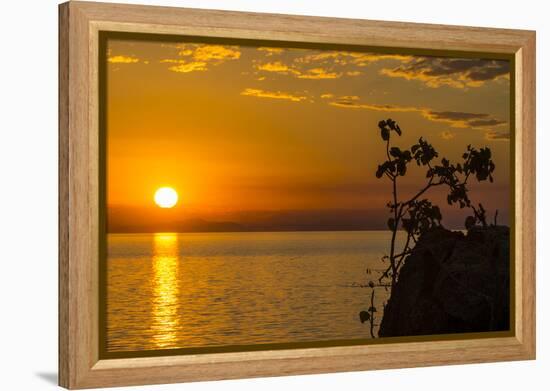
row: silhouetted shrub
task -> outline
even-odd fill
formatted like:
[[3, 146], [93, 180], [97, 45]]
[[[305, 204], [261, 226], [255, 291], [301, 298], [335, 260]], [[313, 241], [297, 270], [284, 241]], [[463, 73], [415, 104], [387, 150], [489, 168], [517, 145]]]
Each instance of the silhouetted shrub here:
[[[375, 174], [378, 179], [387, 178], [392, 184], [392, 200], [387, 204], [391, 216], [386, 223], [392, 234], [389, 255], [383, 256], [383, 261], [388, 262], [388, 266], [378, 280], [378, 286], [388, 287], [384, 280], [390, 278], [392, 290], [398, 279], [400, 269], [406, 257], [410, 254], [420, 235], [429, 230], [441, 225], [442, 215], [439, 207], [425, 198], [421, 198], [429, 190], [435, 187], [444, 187], [448, 189], [447, 200], [448, 204], [471, 209], [472, 215], [465, 219], [465, 229], [470, 229], [476, 225], [487, 226], [486, 211], [480, 203], [476, 206], [469, 198], [467, 184], [473, 178], [480, 182], [488, 180], [492, 182], [495, 165], [491, 158], [491, 150], [487, 148], [476, 149], [468, 145], [461, 162], [452, 164], [447, 158], [441, 158], [440, 162], [436, 163], [439, 154], [431, 144], [421, 137], [416, 144], [405, 150], [391, 144], [392, 135], [401, 136], [403, 131], [393, 119], [379, 121], [378, 126], [382, 140], [385, 141], [386, 160], [379, 165]], [[426, 169], [425, 182], [412, 197], [404, 200], [398, 199], [398, 178], [406, 175], [412, 163]], [[360, 321], [371, 323], [371, 334], [374, 338], [372, 330], [374, 321], [374, 290], [376, 286], [372, 281], [368, 283], [372, 290], [371, 299], [371, 309], [360, 312]], [[401, 249], [397, 250], [396, 235], [401, 228], [406, 234], [405, 243]]]

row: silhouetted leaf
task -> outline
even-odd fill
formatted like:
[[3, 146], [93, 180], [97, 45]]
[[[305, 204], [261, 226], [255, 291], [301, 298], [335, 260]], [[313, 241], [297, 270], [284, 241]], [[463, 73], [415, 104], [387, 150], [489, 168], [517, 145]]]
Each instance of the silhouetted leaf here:
[[392, 147], [389, 152], [391, 156], [396, 157], [396, 158], [401, 156], [402, 153], [401, 152], [400, 148], [396, 147]]
[[361, 323], [365, 323], [365, 322], [370, 320], [370, 316], [369, 312], [365, 311], [361, 311], [359, 314], [359, 316]]
[[376, 176], [377, 178], [381, 178], [384, 174], [387, 168], [387, 162], [386, 162], [381, 165], [379, 165], [377, 170], [376, 172]]
[[389, 139], [390, 134], [389, 129], [385, 128], [382, 128], [381, 131], [381, 136], [384, 141], [388, 141]]
[[404, 176], [406, 173], [406, 165], [404, 161], [401, 161], [397, 162], [397, 172], [400, 176]]

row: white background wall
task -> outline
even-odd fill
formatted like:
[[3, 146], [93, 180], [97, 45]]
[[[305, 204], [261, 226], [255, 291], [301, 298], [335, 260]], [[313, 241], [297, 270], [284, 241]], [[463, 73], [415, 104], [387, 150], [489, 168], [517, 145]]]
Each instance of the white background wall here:
[[[22, 1], [2, 1], [0, 5], [0, 252], [0, 390], [34, 390], [55, 388], [57, 372], [57, 0], [26, 0]], [[229, 391], [297, 389], [344, 389], [471, 390], [494, 389], [499, 390], [548, 389], [550, 365], [548, 287], [550, 279], [547, 257], [550, 251], [548, 237], [549, 229], [542, 224], [549, 219], [550, 186], [546, 172], [550, 172], [550, 162], [545, 148], [550, 148], [550, 136], [548, 132], [549, 42], [548, 14], [544, 9], [547, 2], [534, 0], [510, 1], [497, 0], [483, 1], [463, 0], [459, 2], [416, 0], [365, 1], [339, 0], [178, 0], [133, 0], [134, 3], [280, 13], [512, 28], [534, 29], [538, 32], [537, 87], [538, 112], [537, 119], [538, 212], [537, 227], [538, 284], [537, 295], [538, 361], [382, 371], [213, 382], [147, 387], [139, 389], [207, 391], [218, 389]]]

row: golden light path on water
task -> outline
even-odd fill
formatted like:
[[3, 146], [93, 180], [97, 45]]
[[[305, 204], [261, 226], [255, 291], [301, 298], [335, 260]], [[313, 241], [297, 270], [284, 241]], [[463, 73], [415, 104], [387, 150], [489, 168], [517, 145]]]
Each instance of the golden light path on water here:
[[[367, 328], [360, 322], [358, 314], [370, 304], [368, 292], [353, 284], [364, 283], [368, 277], [364, 269], [380, 270], [385, 266], [380, 260], [391, 237], [387, 231], [359, 231], [353, 232], [175, 233], [109, 234], [107, 322], [107, 350], [115, 352], [261, 344], [368, 338]], [[376, 294], [375, 305], [381, 307], [387, 293], [382, 289]]]
[[153, 332], [152, 338], [155, 345], [160, 348], [172, 347], [177, 340], [177, 331], [179, 324], [179, 292], [178, 269], [179, 265], [178, 246], [178, 236], [174, 233], [156, 233], [154, 237], [153, 247], [154, 251], [153, 262], [153, 288], [152, 311], [152, 323], [151, 328]]

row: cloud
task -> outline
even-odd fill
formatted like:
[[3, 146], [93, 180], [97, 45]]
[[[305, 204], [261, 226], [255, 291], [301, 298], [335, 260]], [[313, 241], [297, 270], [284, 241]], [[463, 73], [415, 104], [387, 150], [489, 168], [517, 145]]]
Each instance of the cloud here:
[[138, 58], [131, 56], [117, 55], [115, 56], [109, 56], [107, 60], [110, 63], [124, 64], [137, 63], [140, 61]]
[[383, 68], [380, 73], [390, 77], [403, 78], [407, 80], [418, 80], [424, 82], [428, 87], [436, 88], [445, 85], [456, 88], [478, 87], [489, 81], [505, 78], [509, 78], [510, 68], [509, 61], [497, 60], [469, 59], [428, 57], [412, 57], [399, 66], [394, 68]]
[[300, 75], [300, 72], [292, 68], [285, 64], [280, 61], [275, 61], [277, 62], [271, 62], [257, 65], [256, 68], [261, 71], [271, 72], [283, 74], [290, 74], [288, 73], [296, 74]]
[[437, 111], [422, 109], [422, 115], [429, 120], [449, 123], [452, 127], [461, 128], [481, 128], [491, 126], [497, 126], [507, 124], [507, 121], [502, 121], [491, 117], [487, 114], [483, 113], [474, 113], [451, 111]]
[[456, 136], [455, 133], [448, 131], [444, 131], [440, 134], [443, 139], [448, 140], [452, 139]]
[[481, 118], [485, 118], [489, 115], [485, 114], [464, 112], [450, 111], [429, 111], [428, 114], [430, 117], [430, 119], [439, 120], [462, 121], [466, 121]]
[[325, 69], [321, 68], [314, 68], [312, 69], [306, 70], [306, 71], [298, 75], [297, 77], [303, 79], [334, 79], [339, 78], [343, 75], [340, 73], [331, 72]]
[[[493, 127], [500, 127], [509, 123], [495, 118], [485, 113], [476, 113], [453, 111], [437, 111], [429, 108], [410, 106], [404, 106], [385, 104], [373, 104], [360, 102], [360, 98], [356, 96], [341, 96], [327, 103], [331, 106], [350, 109], [359, 109], [384, 112], [416, 112], [428, 120], [435, 122], [443, 122], [454, 128], [463, 128], [485, 130], [487, 139], [502, 139], [509, 137], [508, 132], [494, 130]], [[447, 139], [454, 137], [450, 131], [441, 136]]]
[[340, 100], [344, 100], [355, 101], [360, 100], [360, 97], [355, 95], [346, 95], [348, 96], [343, 96], [339, 97]]
[[469, 122], [470, 125], [475, 127], [496, 126], [500, 125], [507, 124], [507, 121], [502, 121], [495, 119], [490, 118], [492, 119], [478, 119], [470, 121]]
[[280, 61], [274, 61], [276, 62], [271, 62], [259, 64], [256, 65], [256, 69], [260, 71], [278, 73], [278, 74], [291, 75], [301, 79], [335, 79], [341, 77], [343, 73], [336, 73], [320, 67], [304, 70], [300, 70], [294, 67], [288, 65]]
[[334, 95], [330, 93], [326, 93], [319, 96], [323, 99], [330, 99], [334, 97]]
[[169, 67], [168, 69], [174, 72], [183, 73], [187, 73], [195, 71], [206, 71], [207, 69], [207, 63], [205, 62], [192, 62], [178, 61], [176, 65]]
[[241, 53], [237, 46], [212, 45], [208, 44], [178, 44], [171, 47], [177, 50], [177, 58], [164, 59], [159, 62], [164, 63], [169, 63], [178, 64], [168, 68], [169, 70], [180, 73], [187, 73], [197, 71], [204, 71], [208, 70], [210, 66], [217, 66], [228, 61], [240, 59]]
[[510, 134], [509, 130], [498, 131], [492, 130], [490, 130], [485, 133], [485, 138], [489, 140], [510, 140]]
[[401, 61], [409, 59], [411, 56], [387, 54], [370, 53], [343, 51], [322, 51], [322, 52], [311, 54], [305, 56], [299, 57], [294, 60], [297, 63], [305, 64], [318, 63], [326, 63], [342, 65], [355, 65], [361, 67], [367, 66], [371, 63], [388, 59], [401, 60]]
[[265, 52], [265, 55], [268, 56], [278, 55], [282, 53], [284, 50], [283, 48], [269, 47], [258, 47], [257, 51], [261, 51]]
[[240, 58], [241, 52], [235, 47], [226, 46], [218, 45], [203, 45], [196, 48], [192, 56], [196, 61], [210, 61], [215, 60], [220, 61], [235, 60]]
[[416, 107], [399, 106], [386, 104], [387, 105], [376, 104], [362, 103], [358, 102], [359, 97], [355, 96], [341, 96], [336, 100], [329, 103], [329, 105], [336, 107], [348, 108], [353, 109], [362, 109], [375, 111], [392, 112], [419, 112], [423, 110]]
[[178, 55], [181, 56], [191, 56], [194, 52], [194, 50], [192, 49], [183, 47], [182, 49], [178, 51]]
[[298, 95], [285, 92], [277, 91], [266, 91], [259, 89], [247, 88], [240, 94], [246, 96], [251, 96], [263, 98], [269, 98], [274, 99], [287, 100], [295, 102], [299, 102], [307, 99], [307, 96]]
[[[364, 74], [358, 69], [353, 69], [353, 67], [363, 67], [373, 62], [389, 59], [404, 61], [410, 58], [408, 56], [357, 52], [339, 51], [322, 51], [297, 57], [287, 63], [280, 61], [269, 62], [260, 64], [256, 64], [256, 69], [260, 71], [271, 72], [292, 76], [303, 79], [337, 79], [346, 76], [354, 77]], [[281, 53], [275, 48], [258, 48], [271, 54], [274, 53]]]
[[[445, 85], [456, 88], [478, 87], [489, 81], [509, 78], [510, 66], [510, 61], [477, 59], [431, 57], [391, 54], [369, 53], [345, 51], [320, 51], [296, 57], [287, 63], [277, 61], [256, 65], [257, 70], [288, 75], [304, 79], [336, 79], [344, 76], [355, 77], [364, 74], [360, 69], [371, 64], [385, 60], [397, 61], [398, 65], [392, 68], [387, 66], [379, 70], [380, 74], [390, 77], [421, 81], [430, 87], [435, 88]], [[278, 48], [258, 48], [270, 55], [283, 52]]]

